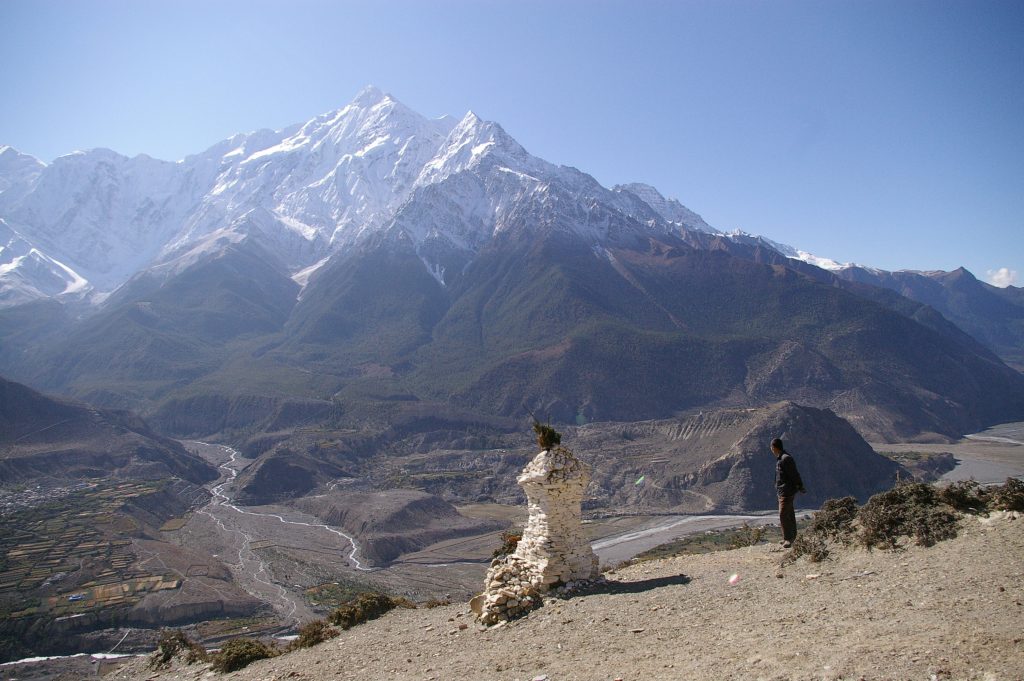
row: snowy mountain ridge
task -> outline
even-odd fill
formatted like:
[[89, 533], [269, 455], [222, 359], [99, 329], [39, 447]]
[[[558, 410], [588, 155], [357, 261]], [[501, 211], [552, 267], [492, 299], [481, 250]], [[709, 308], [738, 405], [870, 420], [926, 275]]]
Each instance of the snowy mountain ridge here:
[[[45, 297], [95, 295], [97, 301], [145, 269], [175, 270], [230, 242], [256, 235], [302, 284], [320, 264], [370, 234], [403, 231], [414, 243], [426, 267], [443, 285], [445, 269], [466, 264], [480, 247], [507, 228], [521, 211], [544, 207], [549, 220], [599, 243], [631, 231], [697, 231], [722, 234], [676, 200], [663, 197], [654, 187], [637, 183], [605, 188], [588, 174], [532, 156], [497, 124], [468, 113], [459, 122], [451, 118], [427, 119], [371, 85], [345, 107], [278, 131], [263, 130], [237, 135], [175, 163], [140, 155], [130, 159], [105, 148], [71, 153], [47, 165], [6, 145], [0, 154], [0, 307]], [[832, 269], [841, 265], [765, 240], [783, 254]]]

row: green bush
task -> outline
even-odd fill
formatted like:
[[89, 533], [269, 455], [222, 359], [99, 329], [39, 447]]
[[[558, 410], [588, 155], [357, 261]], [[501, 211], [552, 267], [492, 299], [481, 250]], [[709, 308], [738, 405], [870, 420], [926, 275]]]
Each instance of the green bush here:
[[996, 511], [1013, 511], [1024, 512], [1024, 481], [1014, 478], [1008, 478], [1002, 486], [994, 487], [989, 490], [989, 509]]
[[542, 450], [547, 450], [561, 443], [561, 435], [552, 427], [534, 420], [533, 429], [537, 436], [537, 442]]
[[148, 666], [152, 669], [160, 669], [168, 666], [175, 657], [181, 657], [189, 665], [199, 661], [206, 661], [208, 657], [206, 650], [202, 646], [188, 638], [182, 631], [166, 629], [161, 631], [158, 641], [157, 649], [150, 658]]
[[917, 545], [930, 546], [938, 541], [956, 537], [956, 517], [947, 510], [938, 507], [942, 503], [934, 487], [924, 483], [907, 483], [898, 485], [887, 491], [875, 495], [859, 510], [858, 519], [860, 526], [860, 541], [867, 548], [896, 548], [900, 537], [913, 536]]
[[289, 650], [312, 647], [326, 641], [339, 635], [339, 632], [328, 624], [325, 620], [314, 620], [300, 627], [298, 634], [298, 638], [291, 642], [289, 646]]
[[227, 641], [220, 650], [212, 655], [212, 669], [224, 673], [235, 671], [241, 669], [258, 660], [279, 656], [280, 652], [275, 647], [269, 646], [257, 640], [247, 637], [242, 637]]
[[373, 592], [365, 592], [360, 594], [353, 600], [340, 606], [328, 616], [328, 621], [346, 630], [357, 624], [377, 618], [396, 607], [415, 607], [415, 605], [403, 598], [395, 599], [384, 594]]
[[848, 543], [854, 531], [853, 524], [858, 512], [855, 497], [848, 496], [843, 498], [826, 500], [819, 511], [815, 515], [808, 529], [810, 533], [817, 535], [824, 539], [838, 540], [844, 544]]

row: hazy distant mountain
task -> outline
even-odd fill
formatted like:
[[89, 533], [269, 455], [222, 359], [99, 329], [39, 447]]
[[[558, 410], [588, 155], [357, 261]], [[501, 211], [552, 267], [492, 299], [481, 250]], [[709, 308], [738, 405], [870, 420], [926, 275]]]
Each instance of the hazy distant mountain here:
[[761, 404], [785, 398], [832, 408], [866, 434], [884, 438], [958, 434], [993, 422], [1024, 418], [1024, 377], [924, 304], [807, 264], [815, 259], [765, 239], [717, 232], [692, 211], [643, 184], [605, 188], [587, 174], [533, 157], [498, 125], [469, 113], [460, 121], [426, 119], [370, 87], [346, 107], [292, 128], [239, 135], [176, 163], [121, 157], [104, 150], [72, 154], [44, 167], [18, 159], [0, 199], [11, 242], [47, 256], [31, 275], [28, 257], [3, 267], [0, 280], [12, 282], [10, 305], [39, 295], [84, 296], [93, 304], [64, 315], [39, 307], [61, 324], [58, 333], [15, 305], [0, 313], [0, 367], [22, 380], [105, 404], [141, 408], [172, 433], [189, 434], [281, 428], [322, 419], [369, 418], [396, 400], [456, 404], [487, 414], [520, 415], [528, 408], [562, 421], [627, 420], [661, 417], [707, 405]]
[[1024, 370], [1024, 290], [1015, 287], [999, 288], [980, 281], [963, 267], [951, 272], [915, 272], [911, 271], [889, 272], [857, 267], [850, 267], [837, 271], [837, 275], [845, 279], [887, 288], [897, 292], [906, 297], [927, 304], [979, 340], [1016, 368]]
[[0, 378], [0, 483], [13, 483], [39, 478], [65, 479], [113, 477], [151, 479], [175, 477], [197, 484], [218, 478], [217, 469], [185, 450], [178, 442], [157, 435], [139, 418], [126, 412], [96, 409], [80, 404], [45, 396], [23, 385]]

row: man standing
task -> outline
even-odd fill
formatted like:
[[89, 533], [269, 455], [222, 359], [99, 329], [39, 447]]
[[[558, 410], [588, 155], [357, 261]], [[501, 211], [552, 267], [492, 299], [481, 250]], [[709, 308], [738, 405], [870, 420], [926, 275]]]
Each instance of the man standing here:
[[782, 547], [790, 548], [797, 535], [794, 499], [797, 492], [805, 492], [804, 487], [793, 457], [785, 450], [781, 439], [777, 438], [771, 441], [771, 450], [777, 459], [776, 468], [776, 486], [779, 503], [780, 522], [783, 533]]

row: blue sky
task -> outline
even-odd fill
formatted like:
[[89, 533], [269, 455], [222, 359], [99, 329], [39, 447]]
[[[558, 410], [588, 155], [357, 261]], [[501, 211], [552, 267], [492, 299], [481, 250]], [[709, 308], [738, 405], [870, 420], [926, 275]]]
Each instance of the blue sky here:
[[500, 123], [533, 154], [589, 172], [606, 185], [641, 180], [682, 201], [718, 229], [743, 229], [831, 258], [890, 269], [952, 269], [963, 264], [980, 278], [1004, 268], [1024, 284], [1024, 1], [748, 1], [434, 1], [386, 2], [215, 0], [193, 1], [1, 0], [0, 141], [47, 161], [76, 149], [100, 147], [172, 160], [197, 152], [238, 131], [283, 127], [345, 105], [364, 85], [373, 83], [426, 116], [461, 115], [468, 110]]

